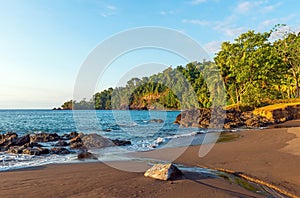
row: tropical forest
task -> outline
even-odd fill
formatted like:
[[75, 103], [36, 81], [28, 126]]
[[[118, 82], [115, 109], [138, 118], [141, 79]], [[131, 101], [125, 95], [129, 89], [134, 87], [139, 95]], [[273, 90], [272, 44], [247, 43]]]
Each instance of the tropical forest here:
[[159, 73], [147, 77], [137, 78], [132, 78], [123, 87], [110, 88], [94, 94], [90, 100], [83, 99], [80, 101], [71, 100], [64, 103], [60, 109], [137, 109], [141, 110], [154, 109], [162, 109], [173, 110], [193, 108], [208, 108], [214, 105], [214, 96], [217, 94], [226, 100], [224, 105], [245, 107], [251, 109], [286, 100], [290, 101], [297, 100], [300, 94], [299, 86], [300, 60], [300, 33], [296, 33], [292, 31], [285, 25], [276, 25], [273, 29], [267, 32], [260, 32], [250, 31], [243, 33], [231, 42], [223, 42], [219, 51], [215, 55], [212, 61], [203, 60], [191, 62], [184, 66], [170, 67]]

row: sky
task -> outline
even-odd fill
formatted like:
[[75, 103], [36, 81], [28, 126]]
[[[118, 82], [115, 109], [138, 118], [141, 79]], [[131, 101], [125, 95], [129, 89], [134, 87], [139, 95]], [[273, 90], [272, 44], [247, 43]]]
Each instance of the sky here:
[[[90, 53], [100, 44], [112, 36], [124, 31], [134, 28], [151, 26], [174, 29], [194, 39], [212, 58], [219, 49], [222, 42], [227, 41], [232, 41], [240, 34], [249, 30], [268, 31], [273, 28], [275, 24], [286, 24], [294, 31], [300, 31], [300, 4], [298, 0], [253, 0], [249, 1], [233, 0], [185, 0], [181, 1], [169, 0], [73, 0], [0, 0], [0, 105], [0, 109], [47, 109], [60, 106], [64, 102], [73, 98], [74, 87], [80, 68]], [[187, 64], [186, 60], [173, 53], [155, 49], [141, 49], [121, 56], [110, 65], [103, 75], [99, 76], [95, 91], [100, 91], [109, 87], [114, 87], [127, 76], [132, 77], [136, 67], [143, 65], [149, 67], [149, 63], [157, 63], [166, 67]], [[156, 68], [161, 67], [154, 67], [144, 73], [150, 74], [157, 72]], [[141, 74], [136, 74], [138, 78]]]

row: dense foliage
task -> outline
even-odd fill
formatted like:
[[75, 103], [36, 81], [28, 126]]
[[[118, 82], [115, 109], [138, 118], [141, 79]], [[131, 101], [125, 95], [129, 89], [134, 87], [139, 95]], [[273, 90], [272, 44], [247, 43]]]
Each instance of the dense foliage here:
[[[221, 49], [216, 55], [213, 62], [206, 62], [208, 61], [190, 63], [185, 66], [170, 67], [162, 72], [149, 77], [137, 78], [131, 78], [124, 87], [111, 88], [95, 94], [90, 101], [83, 100], [79, 102], [71, 101], [65, 102], [62, 106], [63, 109], [93, 109], [173, 109], [203, 107], [210, 107], [214, 101], [215, 95], [221, 94], [220, 90], [224, 85], [226, 92], [224, 96], [227, 100], [227, 105], [236, 104], [252, 107], [257, 107], [271, 100], [297, 98], [300, 94], [299, 82], [300, 64], [300, 35], [293, 32], [287, 31], [283, 33], [279, 31], [281, 26], [277, 26], [270, 31], [262, 33], [251, 31], [242, 34], [232, 42], [223, 42]], [[272, 41], [275, 34], [278, 38]], [[219, 77], [222, 79], [220, 83]]]

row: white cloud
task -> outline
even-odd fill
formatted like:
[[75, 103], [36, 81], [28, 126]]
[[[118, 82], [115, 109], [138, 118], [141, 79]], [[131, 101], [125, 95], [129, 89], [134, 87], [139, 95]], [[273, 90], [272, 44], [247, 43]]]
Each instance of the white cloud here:
[[193, 5], [197, 5], [205, 2], [208, 0], [191, 0], [193, 1], [189, 1], [188, 3]]
[[279, 19], [277, 18], [272, 18], [274, 19], [270, 19], [262, 21], [259, 26], [264, 27], [272, 25], [275, 25], [279, 23]]
[[112, 5], [108, 5], [106, 8], [110, 10], [117, 10], [117, 8], [116, 7]]
[[168, 10], [170, 11], [161, 11], [160, 14], [163, 15], [171, 15], [176, 14], [176, 11], [172, 10]]
[[244, 2], [242, 2], [238, 4], [236, 10], [238, 11], [236, 12], [244, 13], [248, 12], [252, 6], [252, 4], [248, 1]]
[[204, 46], [204, 48], [208, 53], [213, 54], [218, 53], [216, 52], [220, 51], [222, 42], [220, 41], [211, 41], [213, 42], [206, 43]]
[[258, 26], [258, 30], [261, 31], [265, 31], [266, 28], [269, 28], [277, 24], [287, 24], [298, 15], [294, 14], [291, 14], [289, 15], [284, 17], [268, 19], [261, 22]]
[[211, 22], [206, 20], [191, 19], [190, 20], [186, 19], [184, 19], [183, 18], [182, 23], [188, 23], [198, 25], [205, 26], [211, 24]]
[[278, 2], [278, 3], [272, 5], [268, 5], [262, 8], [262, 12], [264, 13], [269, 12], [274, 10], [278, 7], [282, 5], [282, 2]]
[[257, 1], [246, 1], [238, 3], [235, 9], [233, 10], [237, 13], [242, 14], [246, 14], [251, 12], [251, 11], [255, 12], [256, 11], [261, 11], [265, 12], [269, 10], [269, 11], [274, 9], [278, 6], [282, 4], [280, 3], [279, 3], [272, 5], [266, 5], [268, 2], [268, 0], [259, 0]]
[[232, 15], [223, 20], [224, 21], [211, 21], [195, 19], [184, 19], [180, 22], [185, 23], [187, 23], [196, 25], [205, 26], [212, 28], [212, 29], [222, 33], [227, 36], [231, 37], [235, 37], [246, 31], [246, 28], [244, 27], [239, 27], [235, 25], [234, 26], [235, 17], [236, 16]]
[[246, 28], [244, 27], [236, 27], [230, 28], [232, 27], [226, 27], [228, 28], [224, 28], [223, 30], [225, 33], [227, 35], [231, 37], [235, 37], [241, 34], [246, 31]]
[[106, 18], [107, 17], [111, 16], [116, 15], [117, 12], [116, 11], [117, 9], [118, 8], [112, 5], [108, 5], [105, 7], [105, 11], [101, 13], [101, 16]]

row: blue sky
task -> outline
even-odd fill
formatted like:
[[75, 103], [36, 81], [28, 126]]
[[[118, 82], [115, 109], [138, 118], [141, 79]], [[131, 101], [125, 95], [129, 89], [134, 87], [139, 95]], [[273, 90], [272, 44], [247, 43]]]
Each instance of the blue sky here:
[[[59, 106], [65, 101], [72, 98], [75, 80], [81, 65], [89, 53], [102, 41], [111, 36], [128, 29], [144, 26], [156, 26], [170, 28], [180, 31], [194, 39], [212, 56], [217, 52], [222, 41], [231, 41], [240, 34], [251, 29], [258, 31], [269, 31], [275, 24], [284, 23], [288, 25], [295, 31], [300, 31], [300, 4], [298, 0], [263, 0], [241, 1], [235, 0], [193, 0], [179, 1], [171, 0], [122, 0], [116, 1], [92, 0], [0, 0], [0, 84], [1, 88], [0, 97], [0, 109], [9, 108], [50, 108]], [[132, 54], [122, 58], [109, 68], [97, 86], [97, 91], [110, 86], [115, 86], [119, 79], [136, 65], [144, 62], [138, 63], [140, 59], [174, 66], [187, 63], [184, 60], [169, 54], [163, 54], [149, 50], [142, 53]]]

